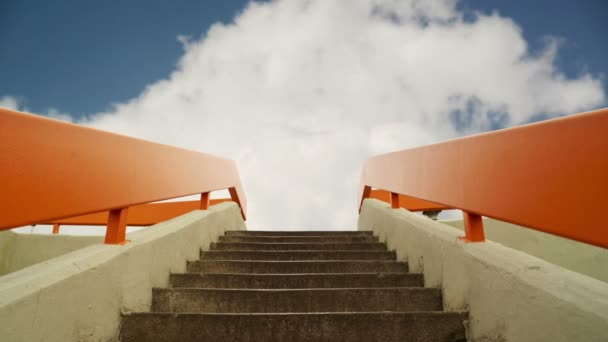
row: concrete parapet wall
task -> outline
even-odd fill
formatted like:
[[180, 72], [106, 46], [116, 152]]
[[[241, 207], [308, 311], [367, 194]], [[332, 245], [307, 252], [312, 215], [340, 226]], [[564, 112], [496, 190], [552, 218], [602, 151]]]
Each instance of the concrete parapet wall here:
[[102, 242], [104, 238], [103, 236], [85, 236], [63, 235], [35, 234], [21, 234], [15, 233], [9, 230], [0, 232], [0, 275], [8, 274], [29, 266], [64, 254], [90, 245]]
[[121, 312], [150, 310], [152, 287], [167, 287], [170, 272], [185, 272], [187, 260], [197, 260], [201, 248], [206, 249], [226, 230], [241, 230], [246, 228], [238, 206], [233, 203], [223, 203], [211, 207], [206, 211], [195, 211], [171, 220], [128, 235], [129, 243], [125, 245], [111, 245], [95, 244], [4, 276], [0, 277], [0, 339], [6, 341], [117, 341]]
[[402, 209], [391, 209], [387, 203], [367, 198], [364, 203], [358, 223], [359, 230], [373, 230], [390, 249], [396, 250], [398, 260], [407, 261], [411, 272], [424, 272], [425, 286], [442, 288], [444, 309], [449, 310], [469, 310], [468, 341], [476, 342], [503, 341], [605, 341], [608, 322], [608, 284], [593, 278], [573, 272], [527, 254], [490, 241], [482, 243], [465, 243], [457, 239], [463, 234], [460, 230]]
[[[485, 235], [487, 239], [521, 251], [566, 268], [595, 278], [608, 283], [608, 249], [602, 248], [538, 231], [490, 218], [484, 218]], [[464, 231], [464, 224], [462, 220], [441, 221], [441, 222]]]

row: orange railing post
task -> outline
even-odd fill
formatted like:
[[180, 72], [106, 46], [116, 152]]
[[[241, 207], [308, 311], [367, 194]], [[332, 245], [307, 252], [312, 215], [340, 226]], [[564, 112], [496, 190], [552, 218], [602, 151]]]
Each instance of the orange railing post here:
[[397, 193], [391, 192], [390, 195], [391, 208], [396, 209], [400, 208], [399, 199], [399, 194]]
[[107, 228], [106, 229], [105, 244], [123, 244], [128, 241], [125, 240], [126, 234], [126, 228], [128, 208], [122, 208], [120, 209], [116, 209], [109, 212]]
[[209, 207], [210, 198], [210, 194], [209, 192], [205, 192], [201, 194], [200, 205], [200, 209], [203, 210], [207, 210]]
[[54, 226], [53, 227], [52, 234], [59, 234], [60, 224], [56, 223], [52, 225]]
[[465, 235], [461, 239], [468, 242], [481, 242], [485, 241], [485, 237], [482, 217], [479, 215], [464, 211], [463, 212], [463, 216]]

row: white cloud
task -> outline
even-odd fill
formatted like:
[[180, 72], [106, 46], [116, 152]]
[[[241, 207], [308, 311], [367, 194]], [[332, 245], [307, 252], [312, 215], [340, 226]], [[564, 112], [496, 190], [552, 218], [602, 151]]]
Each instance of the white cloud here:
[[[184, 44], [184, 54], [177, 68], [168, 78], [149, 85], [138, 97], [88, 119], [83, 124], [196, 150], [227, 156], [237, 160], [249, 201], [249, 225], [258, 228], [354, 228], [357, 216], [356, 207], [360, 168], [364, 160], [373, 154], [430, 143], [460, 135], [488, 130], [499, 116], [502, 124], [511, 125], [523, 122], [536, 114], [563, 115], [597, 107], [604, 103], [604, 93], [599, 79], [586, 73], [574, 79], [567, 79], [553, 64], [559, 46], [550, 41], [541, 55], [531, 55], [519, 27], [511, 19], [494, 15], [479, 15], [474, 21], [464, 21], [453, 1], [383, 0], [357, 1], [287, 0], [263, 4], [251, 3], [231, 25], [215, 24], [202, 39], [180, 39]], [[453, 122], [455, 115], [462, 121], [456, 128]]]

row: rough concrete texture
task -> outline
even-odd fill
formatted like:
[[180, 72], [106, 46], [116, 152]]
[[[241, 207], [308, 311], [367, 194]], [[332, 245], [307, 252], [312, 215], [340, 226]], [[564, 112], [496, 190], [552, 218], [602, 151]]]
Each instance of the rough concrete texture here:
[[381, 243], [310, 243], [236, 243], [220, 242], [211, 244], [211, 250], [386, 250], [385, 244]]
[[144, 311], [150, 309], [152, 287], [167, 286], [170, 272], [185, 271], [186, 260], [196, 259], [202, 247], [206, 247], [228, 228], [233, 230], [246, 228], [237, 205], [233, 203], [223, 203], [212, 207], [207, 211], [195, 211], [174, 219], [128, 235], [131, 242], [124, 245], [111, 245], [95, 244], [4, 276], [0, 280], [0, 341], [117, 341], [121, 312]]
[[[465, 334], [464, 320], [467, 314], [438, 312], [442, 307], [441, 290], [421, 287], [423, 280], [421, 274], [407, 274], [407, 264], [392, 260], [357, 259], [325, 260], [322, 256], [333, 257], [338, 251], [345, 257], [361, 258], [361, 252], [355, 249], [339, 250], [313, 250], [300, 252], [276, 248], [292, 244], [281, 243], [261, 243], [267, 250], [239, 252], [230, 251], [202, 252], [203, 257], [217, 253], [242, 253], [231, 255], [255, 258], [250, 260], [201, 260], [188, 263], [188, 271], [196, 270], [203, 273], [171, 274], [172, 289], [153, 289], [153, 310], [159, 313], [131, 314], [124, 316], [122, 331], [123, 341], [259, 341], [463, 341]], [[267, 260], [269, 255], [298, 255], [311, 258], [310, 252], [318, 254], [314, 261], [297, 259], [290, 261]], [[313, 243], [297, 243], [312, 248], [319, 248]], [[342, 241], [347, 241], [352, 235], [368, 235], [347, 233]], [[377, 255], [380, 251], [368, 250], [363, 252]], [[315, 235], [328, 235], [333, 233], [316, 232]], [[333, 244], [360, 245], [356, 242]], [[238, 236], [249, 236], [247, 231]]]
[[289, 260], [295, 261], [296, 260], [395, 260], [395, 251], [358, 251], [354, 250], [348, 251], [268, 251], [237, 251], [223, 250], [221, 251], [207, 251], [201, 252], [200, 260], [268, 260], [272, 261]]
[[286, 341], [301, 342], [338, 341], [361, 342], [460, 342], [465, 341], [462, 323], [466, 318], [466, 313], [422, 312], [397, 312], [393, 313], [328, 313], [258, 314], [209, 314], [141, 313], [129, 314], [124, 317], [124, 326], [130, 328], [122, 331], [122, 342], [136, 342], [151, 341], [162, 342], [177, 341], [184, 342], [197, 341], [216, 342], [247, 341], [266, 342]]
[[361, 273], [376, 272], [380, 273], [391, 272], [408, 272], [407, 263], [392, 261], [362, 260], [352, 261], [348, 260], [330, 261], [317, 260], [311, 261], [257, 261], [253, 260], [249, 261], [235, 260], [199, 260], [197, 261], [188, 262], [187, 268], [188, 272], [197, 273], [284, 273]]
[[400, 287], [398, 288], [382, 288], [322, 289], [210, 289], [185, 288], [177, 289], [155, 288], [153, 294], [152, 312], [188, 312], [211, 313], [278, 313], [301, 312], [358, 312], [393, 311], [442, 311], [441, 290], [421, 287], [416, 288]]
[[466, 243], [457, 239], [463, 233], [454, 228], [401, 209], [391, 209], [388, 204], [368, 198], [364, 203], [359, 220], [359, 229], [372, 231], [392, 249], [396, 250], [398, 260], [407, 261], [412, 272], [424, 272], [426, 287], [442, 287], [444, 310], [469, 310], [468, 340], [473, 342], [504, 341], [606, 341], [608, 321], [608, 284], [557, 266], [527, 254], [490, 241], [482, 243]]
[[422, 274], [416, 273], [327, 273], [319, 274], [313, 273], [291, 274], [242, 274], [236, 273], [220, 274], [183, 273], [171, 275], [171, 287], [176, 288], [184, 287], [193, 288], [231, 288], [254, 289], [286, 289], [323, 288], [347, 288], [355, 286], [363, 288], [380, 287], [422, 287], [424, 283]]
[[351, 242], [377, 242], [377, 238], [369, 235], [349, 236], [340, 235], [336, 236], [243, 236], [233, 235], [231, 236], [222, 236], [219, 238], [219, 242], [255, 242], [278, 243], [282, 243], [297, 242], [301, 243], [338, 242], [346, 243]]
[[[484, 218], [484, 230], [487, 239], [518, 250], [579, 273], [584, 274], [608, 283], [608, 249], [595, 246], [535, 230], [488, 218]], [[462, 220], [440, 221], [461, 230], [465, 228]]]
[[0, 275], [7, 274], [50, 259], [99, 242], [103, 241], [103, 236], [81, 236], [65, 235], [31, 234], [20, 234], [9, 231], [0, 231]]
[[363, 231], [270, 231], [250, 230], [245, 231], [228, 231], [224, 234], [227, 236], [294, 236], [298, 237], [305, 236], [373, 236], [373, 232]]

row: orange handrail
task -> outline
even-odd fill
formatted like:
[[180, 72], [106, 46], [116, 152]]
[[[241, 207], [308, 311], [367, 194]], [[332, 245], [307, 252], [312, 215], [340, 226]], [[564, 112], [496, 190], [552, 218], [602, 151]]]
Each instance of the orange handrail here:
[[463, 138], [417, 148], [375, 156], [366, 161], [363, 167], [360, 205], [369, 197], [372, 187], [393, 193], [393, 207], [399, 207], [399, 194], [463, 210], [465, 222], [465, 241], [484, 241], [484, 236], [481, 216], [486, 216], [556, 235], [602, 247], [608, 247], [608, 229], [605, 215], [608, 199], [608, 108], [585, 113]]
[[0, 177], [2, 184], [0, 195], [0, 231], [26, 225], [59, 220], [66, 218], [109, 211], [106, 243], [123, 243], [126, 225], [128, 221], [127, 208], [142, 204], [202, 193], [199, 208], [206, 209], [209, 204], [209, 192], [228, 188], [232, 199], [240, 206], [244, 219], [246, 211], [246, 201], [236, 165], [232, 160], [107, 132], [33, 115], [0, 108]]
[[[192, 211], [200, 209], [200, 200], [194, 201], [184, 201], [155, 203], [136, 205], [129, 208], [126, 224], [128, 226], [150, 226], [182, 215]], [[56, 228], [54, 233], [58, 233], [60, 225], [80, 225], [85, 226], [89, 225], [94, 226], [107, 225], [109, 212], [105, 211], [96, 213], [66, 218], [40, 223], [52, 225]], [[229, 198], [224, 198], [220, 199], [214, 199], [210, 200], [210, 206], [228, 201], [233, 201]]]

